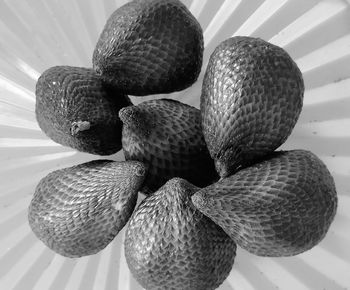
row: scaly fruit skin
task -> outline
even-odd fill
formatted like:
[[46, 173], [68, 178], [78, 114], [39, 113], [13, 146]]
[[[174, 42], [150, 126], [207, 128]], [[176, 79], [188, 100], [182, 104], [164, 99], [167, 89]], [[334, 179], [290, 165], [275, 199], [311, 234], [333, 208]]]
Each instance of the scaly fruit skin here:
[[91, 69], [65, 66], [56, 66], [48, 69], [40, 76], [36, 85], [36, 117], [39, 125], [43, 132], [54, 141], [62, 145], [74, 148], [80, 151], [101, 155], [107, 155], [115, 153], [121, 149], [121, 138], [122, 124], [118, 117], [118, 111], [123, 107], [131, 105], [129, 98], [107, 85], [103, 83], [102, 79]]
[[304, 85], [302, 75], [296, 64], [284, 50], [261, 39], [237, 36], [226, 40], [217, 47], [210, 58], [203, 82], [200, 107], [201, 108], [203, 133], [212, 157], [216, 162], [216, 168], [221, 177], [227, 177], [237, 170], [240, 166], [249, 164], [257, 158], [262, 157], [278, 148], [289, 136], [296, 123], [302, 108]]
[[333, 179], [323, 162], [310, 152], [302, 150], [276, 152], [266, 160], [244, 169], [229, 177], [223, 179], [218, 182], [199, 191], [192, 196], [193, 203], [200, 211], [222, 227], [227, 234], [241, 247], [254, 254], [261, 256], [289, 256], [298, 254], [310, 249], [319, 243], [325, 236], [336, 213], [337, 203], [337, 196]]
[[108, 81], [122, 91], [128, 94], [141, 96], [152, 94], [168, 93], [185, 89], [194, 83], [197, 79], [201, 69], [203, 53], [203, 36], [201, 26], [184, 4], [177, 0], [134, 0], [117, 9], [109, 18], [100, 36], [93, 54], [93, 65], [96, 71], [102, 75]]
[[147, 101], [135, 106], [126, 107], [119, 111], [119, 116], [123, 123], [122, 140], [123, 149], [126, 160], [137, 160], [148, 165], [148, 174], [144, 185], [148, 189], [143, 193], [152, 192], [160, 188], [165, 182], [174, 177], [180, 177], [185, 179], [197, 186], [203, 187], [209, 185], [218, 177], [216, 173], [214, 163], [211, 158], [205, 143], [200, 124], [200, 111], [195, 108], [177, 101], [168, 99], [161, 99]]
[[130, 217], [136, 205], [138, 188], [142, 185], [146, 172], [146, 168], [142, 163], [129, 161], [125, 162], [115, 162], [107, 160], [97, 160], [71, 167], [54, 171], [42, 179], [37, 187], [29, 208], [29, 223], [34, 233], [43, 243], [54, 251], [66, 257], [78, 257], [95, 254], [107, 246], [124, 226]]
[[167, 289], [172, 290], [205, 290], [216, 289], [228, 276], [233, 265], [236, 251], [236, 244], [225, 234], [223, 230], [193, 207], [190, 199], [192, 194], [200, 189], [183, 179], [175, 178], [166, 183], [163, 187], [153, 194], [145, 198], [134, 212], [127, 227], [125, 238], [125, 256], [130, 270], [139, 283], [146, 289], [159, 290]]

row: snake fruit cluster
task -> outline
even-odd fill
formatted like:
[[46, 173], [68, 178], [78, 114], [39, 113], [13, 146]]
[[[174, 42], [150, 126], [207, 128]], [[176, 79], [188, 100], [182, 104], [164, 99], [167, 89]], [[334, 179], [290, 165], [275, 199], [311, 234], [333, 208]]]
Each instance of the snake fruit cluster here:
[[132, 273], [142, 286], [148, 290], [176, 289], [187, 290], [208, 290], [215, 289], [226, 279], [233, 265], [236, 252], [236, 245], [222, 229], [192, 206], [191, 195], [200, 189], [183, 179], [175, 178], [169, 181], [155, 193], [143, 200], [131, 217], [126, 233], [125, 242], [125, 252], [126, 260]]
[[116, 162], [106, 160], [98, 160], [63, 169], [54, 171], [42, 179], [37, 186], [29, 208], [29, 223], [36, 236], [55, 252], [67, 257], [78, 257], [95, 254], [107, 246], [124, 226], [130, 217], [136, 204], [138, 190], [142, 184], [146, 173], [145, 165], [136, 161]]
[[214, 181], [217, 176], [214, 165], [205, 143], [200, 124], [200, 111], [195, 108], [177, 101], [168, 99], [161, 99], [147, 101], [135, 106], [126, 107], [119, 111], [119, 116], [123, 123], [122, 141], [124, 153], [126, 160], [137, 160], [144, 163], [148, 166], [148, 173], [144, 184], [148, 190], [144, 192], [153, 192], [158, 189], [169, 180], [174, 177], [179, 177], [183, 178], [197, 186], [202, 187], [208, 185]]
[[[54, 171], [40, 181], [29, 208], [29, 223], [36, 236], [55, 252], [68, 257], [78, 257], [94, 254], [105, 248], [128, 222], [124, 244], [126, 260], [133, 275], [145, 289], [176, 289], [207, 290], [216, 289], [230, 273], [236, 254], [236, 245], [254, 254], [262, 256], [289, 256], [299, 254], [317, 245], [325, 236], [336, 213], [337, 197], [333, 179], [325, 165], [312, 152], [301, 150], [275, 151], [288, 138], [296, 123], [302, 108], [304, 88], [302, 75], [296, 64], [284, 50], [261, 39], [238, 36], [224, 41], [212, 53], [204, 76], [200, 101], [200, 110], [177, 101], [168, 99], [150, 100], [134, 106], [127, 95], [142, 96], [152, 94], [173, 92], [187, 88], [196, 81], [201, 69], [203, 52], [203, 35], [199, 23], [179, 0], [133, 0], [116, 10], [107, 21], [93, 53], [93, 68], [81, 68], [65, 66], [52, 67], [43, 73], [36, 85], [36, 116], [40, 127], [52, 140], [80, 151], [106, 156], [123, 149], [126, 162], [104, 160], [94, 161]], [[136, 207], [138, 191], [150, 194]]]
[[121, 123], [118, 117], [118, 112], [123, 106], [132, 105], [127, 95], [137, 95], [141, 96], [160, 93], [169, 93], [187, 88], [196, 81], [202, 65], [203, 49], [203, 36], [201, 27], [195, 18], [180, 0], [134, 0], [119, 8], [109, 17], [93, 52], [93, 69], [64, 66], [56, 66], [45, 71], [38, 80], [36, 87], [36, 116], [40, 127], [47, 136], [57, 143], [74, 148], [80, 151], [101, 155], [109, 155], [115, 153], [121, 149]]

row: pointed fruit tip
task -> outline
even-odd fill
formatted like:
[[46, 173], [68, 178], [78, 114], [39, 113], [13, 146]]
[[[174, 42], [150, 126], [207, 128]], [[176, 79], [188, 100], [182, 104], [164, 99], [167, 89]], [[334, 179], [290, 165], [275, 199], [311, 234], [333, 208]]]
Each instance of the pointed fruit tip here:
[[118, 114], [120, 119], [124, 124], [128, 124], [134, 121], [139, 117], [139, 113], [140, 111], [138, 107], [133, 105], [129, 106], [127, 106], [121, 109], [120, 109]]
[[197, 209], [198, 209], [202, 208], [205, 204], [204, 199], [203, 199], [201, 194], [198, 192], [197, 192], [193, 194], [191, 198], [192, 202]]
[[229, 176], [230, 175], [230, 171], [229, 168], [226, 163], [221, 161], [222, 160], [215, 160], [215, 167], [217, 172], [221, 178], [221, 179]]
[[140, 162], [136, 162], [135, 167], [135, 172], [136, 176], [141, 177], [145, 177], [147, 172], [147, 166], [144, 164]]
[[74, 136], [78, 134], [80, 132], [85, 131], [90, 129], [91, 125], [89, 121], [75, 121], [77, 122], [72, 122], [70, 130], [71, 135]]
[[173, 191], [171, 192], [176, 192], [181, 195], [191, 196], [200, 189], [188, 181], [184, 179], [179, 177], [175, 177], [166, 182], [164, 186], [165, 188], [169, 188]]

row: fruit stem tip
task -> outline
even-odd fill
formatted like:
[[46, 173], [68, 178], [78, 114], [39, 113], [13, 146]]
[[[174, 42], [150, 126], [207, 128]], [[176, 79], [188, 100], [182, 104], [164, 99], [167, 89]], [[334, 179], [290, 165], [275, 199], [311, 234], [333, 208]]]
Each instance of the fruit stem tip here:
[[89, 130], [91, 126], [90, 122], [86, 121], [75, 121], [77, 122], [72, 122], [70, 130], [71, 134], [72, 135], [74, 136], [78, 134], [78, 132]]

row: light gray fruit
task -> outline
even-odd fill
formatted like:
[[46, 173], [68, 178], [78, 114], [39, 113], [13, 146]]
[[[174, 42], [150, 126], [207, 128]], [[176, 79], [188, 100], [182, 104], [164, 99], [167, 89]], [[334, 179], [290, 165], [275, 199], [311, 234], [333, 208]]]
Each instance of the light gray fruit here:
[[34, 233], [43, 243], [54, 251], [66, 257], [78, 257], [95, 254], [107, 246], [124, 226], [133, 212], [137, 199], [137, 194], [146, 174], [146, 168], [142, 163], [134, 161], [122, 162], [115, 162], [108, 160], [97, 160], [71, 167], [54, 171], [42, 179], [37, 186], [29, 208], [29, 223]]
[[225, 234], [223, 230], [193, 207], [190, 199], [192, 194], [199, 189], [183, 179], [175, 178], [167, 182], [161, 189], [144, 199], [132, 215], [126, 231], [125, 242], [125, 256], [130, 270], [139, 283], [147, 290], [179, 289], [184, 290], [207, 290], [216, 289], [228, 276], [233, 265], [236, 251], [236, 244]]
[[261, 256], [290, 256], [298, 254], [310, 249], [319, 243], [325, 236], [336, 214], [337, 198], [335, 186], [332, 176], [322, 161], [311, 152], [302, 150], [292, 150], [294, 151], [275, 152], [264, 161], [243, 169], [235, 174], [224, 179], [195, 193], [192, 197], [193, 203], [200, 211], [222, 227], [227, 234], [240, 246], [251, 253]]

